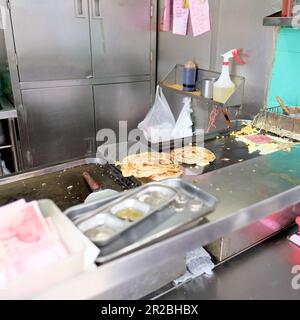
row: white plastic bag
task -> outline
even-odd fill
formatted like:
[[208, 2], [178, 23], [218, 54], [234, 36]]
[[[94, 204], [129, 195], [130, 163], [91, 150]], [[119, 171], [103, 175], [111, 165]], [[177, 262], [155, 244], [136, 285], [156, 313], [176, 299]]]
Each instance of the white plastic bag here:
[[163, 141], [167, 141], [171, 139], [172, 132], [175, 126], [175, 119], [173, 115], [169, 105], [160, 87], [157, 87], [155, 103], [154, 104], [148, 113], [146, 117], [138, 126], [139, 129], [142, 130], [147, 140], [156, 143]]
[[175, 127], [172, 132], [172, 138], [175, 139], [179, 139], [192, 136], [193, 134], [193, 122], [191, 117], [191, 113], [193, 112], [191, 104], [192, 100], [190, 97], [185, 97], [183, 100], [183, 104], [184, 104], [183, 108], [176, 123]]

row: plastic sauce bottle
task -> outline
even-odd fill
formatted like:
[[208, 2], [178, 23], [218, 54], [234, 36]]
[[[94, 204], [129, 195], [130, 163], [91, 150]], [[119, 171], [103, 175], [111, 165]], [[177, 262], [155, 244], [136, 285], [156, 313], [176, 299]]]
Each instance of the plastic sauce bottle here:
[[196, 82], [197, 72], [197, 68], [196, 64], [192, 61], [188, 61], [185, 65], [184, 67], [183, 76], [183, 91], [190, 92], [194, 92], [196, 89]]
[[234, 49], [222, 55], [224, 59], [222, 71], [220, 78], [214, 83], [213, 94], [213, 100], [224, 104], [234, 92], [236, 90], [236, 86], [234, 82], [232, 81], [230, 77], [229, 67], [229, 60], [233, 58], [240, 64], [244, 64], [244, 60], [243, 62], [237, 54], [241, 51], [237, 49]]

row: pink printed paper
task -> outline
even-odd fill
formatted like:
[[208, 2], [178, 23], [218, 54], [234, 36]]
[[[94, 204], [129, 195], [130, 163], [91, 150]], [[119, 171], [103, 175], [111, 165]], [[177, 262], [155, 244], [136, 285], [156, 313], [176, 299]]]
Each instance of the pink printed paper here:
[[246, 137], [246, 139], [256, 144], [268, 144], [274, 142], [275, 140], [268, 136], [262, 135], [250, 135]]
[[189, 3], [191, 18], [193, 33], [194, 36], [198, 36], [209, 31], [210, 31], [210, 24], [209, 5], [208, 0], [189, 0]]
[[164, 0], [164, 11], [162, 19], [162, 24], [161, 31], [166, 32], [172, 31], [171, 30], [171, 0]]
[[5, 285], [9, 281], [13, 280], [19, 276], [26, 275], [58, 261], [63, 258], [67, 257], [68, 253], [58, 234], [53, 221], [50, 217], [44, 218], [37, 203], [37, 202], [24, 203], [26, 201], [20, 201], [0, 208], [0, 287]]
[[174, 0], [173, 7], [173, 33], [175, 34], [182, 35], [186, 35], [187, 33], [187, 29], [189, 13], [189, 9], [188, 8], [184, 8], [184, 0]]

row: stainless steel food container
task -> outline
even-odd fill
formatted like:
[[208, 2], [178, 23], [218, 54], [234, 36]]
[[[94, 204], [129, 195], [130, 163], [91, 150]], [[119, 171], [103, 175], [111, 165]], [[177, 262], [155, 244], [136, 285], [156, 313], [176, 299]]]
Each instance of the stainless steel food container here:
[[215, 83], [217, 79], [215, 78], [206, 78], [201, 81], [201, 90], [202, 96], [208, 99], [213, 99], [213, 91], [214, 83]]
[[[90, 220], [92, 225], [93, 224], [92, 220], [96, 219], [100, 214], [106, 214], [116, 219], [120, 219], [117, 216], [117, 212], [123, 209], [129, 208], [133, 208], [142, 212], [142, 216], [136, 221], [129, 223], [115, 232], [115, 234], [103, 241], [94, 241], [101, 249], [101, 254], [110, 253], [120, 249], [125, 246], [133, 243], [139, 240], [148, 232], [156, 227], [166, 219], [170, 217], [171, 213], [167, 214], [161, 212], [173, 201], [174, 201], [178, 193], [176, 189], [172, 187], [156, 183], [152, 183], [141, 187], [95, 210], [78, 218], [74, 223], [80, 228]], [[159, 192], [165, 195], [165, 200], [158, 204], [150, 205], [139, 200], [140, 196], [146, 194], [150, 194], [153, 192]], [[103, 224], [108, 227], [110, 225]]]

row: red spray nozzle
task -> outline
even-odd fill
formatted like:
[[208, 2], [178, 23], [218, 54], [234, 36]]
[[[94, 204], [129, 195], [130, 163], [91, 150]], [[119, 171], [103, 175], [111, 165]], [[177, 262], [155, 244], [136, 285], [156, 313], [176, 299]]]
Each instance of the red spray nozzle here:
[[242, 51], [238, 49], [235, 49], [233, 52], [233, 56], [238, 63], [241, 64], [245, 64], [245, 61], [243, 60], [239, 57], [239, 53]]
[[230, 63], [228, 63], [230, 59], [234, 58], [239, 64], [245, 64], [245, 62], [239, 57], [239, 53], [242, 51], [238, 49], [234, 49], [228, 52], [223, 55], [222, 55], [224, 59], [224, 64], [228, 65]]

